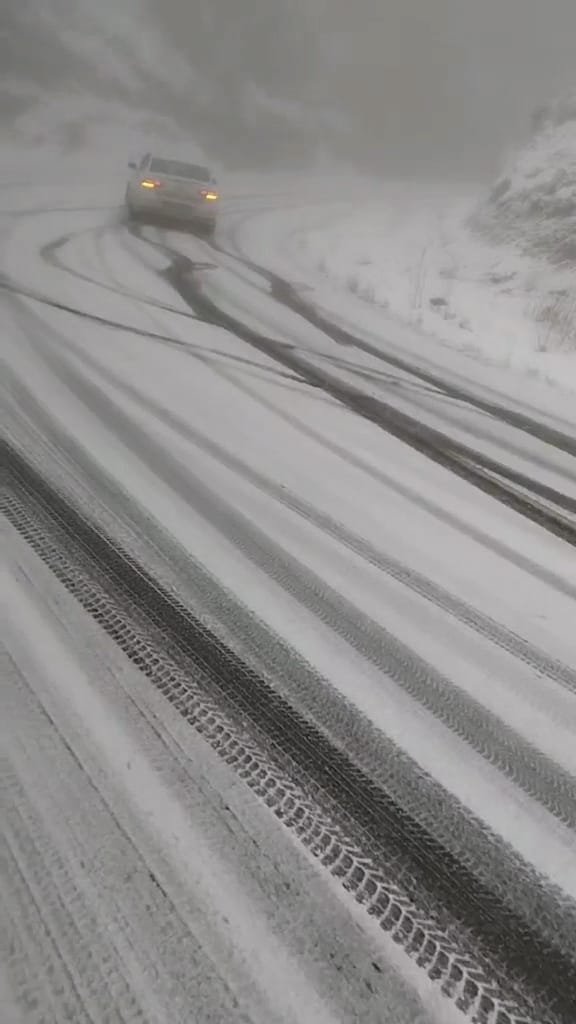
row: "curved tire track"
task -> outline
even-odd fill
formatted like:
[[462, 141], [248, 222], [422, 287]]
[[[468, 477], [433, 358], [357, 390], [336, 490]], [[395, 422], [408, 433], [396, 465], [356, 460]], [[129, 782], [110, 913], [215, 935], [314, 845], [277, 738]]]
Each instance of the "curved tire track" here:
[[[386, 738], [380, 734], [378, 758], [367, 767], [365, 756], [359, 759], [386, 790], [395, 793], [394, 799], [399, 801], [429, 833], [460, 863], [465, 865], [492, 892], [524, 920], [534, 922], [543, 936], [558, 950], [570, 948], [576, 929], [576, 907], [552, 888], [509, 848], [431, 779], [423, 777], [421, 771]], [[118, 411], [105, 395], [105, 406], [100, 405], [100, 414], [106, 406], [106, 419], [112, 423]], [[124, 435], [134, 428], [122, 413], [122, 424], [117, 418], [116, 425]], [[93, 401], [95, 394], [82, 388], [83, 400]], [[154, 442], [147, 442], [148, 456], [154, 448]], [[362, 646], [366, 639], [361, 631], [358, 635]], [[167, 453], [163, 450], [162, 458], [165, 469]], [[387, 747], [389, 751], [387, 762], [384, 754]], [[348, 749], [346, 738], [342, 749]], [[211, 505], [209, 513], [213, 517], [214, 511]], [[191, 483], [183, 481], [186, 489]]]
[[391, 577], [535, 671], [562, 685], [571, 692], [576, 693], [576, 670], [551, 657], [520, 636], [448, 591], [416, 570], [378, 548], [327, 513], [319, 509], [285, 487], [281, 486], [195, 427], [134, 386], [116, 376], [98, 361], [83, 352], [82, 359], [96, 371], [102, 379], [149, 411], [189, 442], [281, 505], [290, 510], [372, 565]]
[[398, 410], [381, 399], [377, 399], [308, 360], [290, 346], [259, 334], [222, 310], [208, 297], [194, 274], [194, 263], [177, 252], [172, 252], [172, 266], [165, 276], [199, 317], [234, 334], [263, 353], [297, 373], [313, 386], [319, 387], [351, 410], [398, 439], [567, 542], [576, 546], [576, 500], [546, 485], [537, 483], [525, 475], [480, 454], [468, 445], [455, 441], [436, 429], [425, 426], [409, 415]]
[[576, 784], [573, 776], [547, 757], [500, 719], [408, 648], [388, 631], [362, 612], [257, 528], [243, 515], [226, 504], [198, 477], [182, 465], [131, 420], [107, 394], [58, 357], [44, 353], [54, 370], [99, 418], [112, 425], [144, 464], [249, 558], [251, 562], [380, 671], [385, 674], [487, 760], [565, 824], [576, 830]]
[[[489, 947], [496, 941], [499, 957], [503, 956], [511, 968], [517, 956], [521, 974], [532, 965], [527, 991], [545, 986], [547, 1000], [551, 998], [557, 1009], [550, 1014], [541, 1009], [535, 1018], [527, 1005], [518, 1009], [502, 1003], [497, 969], [484, 992], [478, 991], [486, 976], [471, 950], [455, 960], [458, 950], [446, 932], [448, 923], [442, 915], [438, 922], [441, 930], [427, 937], [411, 898], [401, 900], [392, 914], [389, 895], [382, 904], [377, 875], [371, 882], [366, 858], [356, 862], [354, 851], [346, 854], [339, 840], [322, 843], [321, 827], [298, 816], [293, 795], [277, 783], [261, 793], [281, 817], [303, 834], [314, 851], [368, 908], [433, 978], [443, 982], [444, 993], [458, 999], [461, 1008], [475, 1013], [475, 1019], [502, 1024], [525, 1021], [542, 1024], [557, 1013], [564, 1016], [566, 1000], [572, 998], [571, 969], [564, 960], [562, 967], [563, 989], [556, 989], [558, 951], [539, 945], [536, 961], [528, 951], [534, 939], [527, 924], [520, 925], [495, 895], [485, 890], [467, 870], [433, 842], [396, 807], [358, 770], [349, 765], [300, 715], [277, 699], [231, 652], [214, 643], [207, 632], [184, 607], [173, 604], [145, 574], [106, 539], [99, 536], [52, 492], [11, 456], [11, 464], [25, 489], [32, 487], [33, 501], [41, 500], [42, 515], [56, 516], [66, 548], [63, 554], [52, 556], [53, 568], [81, 600], [77, 571], [70, 559], [71, 538], [97, 561], [107, 578], [128, 597], [132, 584], [140, 594], [137, 605], [168, 638], [169, 634], [179, 650], [213, 677], [226, 700], [237, 704], [243, 721], [246, 714], [286, 753], [296, 757], [295, 767], [312, 775], [330, 803], [347, 806], [357, 824], [361, 820], [379, 849], [383, 842], [400, 848], [386, 855], [387, 872], [397, 864], [401, 880], [408, 881], [400, 862], [407, 856], [422, 869], [428, 860], [428, 883], [453, 907], [457, 889], [466, 897], [459, 911], [478, 916], [476, 923]], [[113, 613], [106, 626], [105, 595], [96, 596], [93, 586], [87, 607], [119, 640], [132, 645], [131, 659], [146, 671], [162, 674], [162, 664], [150, 643], [149, 626], [135, 648], [122, 614]], [[262, 780], [260, 766], [243, 750], [238, 773]], [[47, 557], [42, 527], [23, 527], [29, 541]], [[233, 737], [208, 714], [207, 726], [214, 729], [218, 746], [227, 748]], [[12, 504], [16, 527], [28, 515]], [[185, 700], [190, 681], [178, 687], [179, 700]], [[504, 931], [512, 927], [511, 946], [502, 941]], [[230, 763], [238, 765], [237, 740]]]

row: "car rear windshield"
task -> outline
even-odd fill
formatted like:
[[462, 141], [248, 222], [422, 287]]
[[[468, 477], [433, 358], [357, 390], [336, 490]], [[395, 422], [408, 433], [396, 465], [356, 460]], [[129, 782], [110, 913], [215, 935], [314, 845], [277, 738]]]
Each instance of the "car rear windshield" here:
[[184, 163], [179, 161], [159, 159], [154, 158], [151, 162], [150, 167], [150, 173], [161, 174], [175, 177], [191, 179], [196, 181], [207, 182], [212, 178], [210, 172], [206, 167]]

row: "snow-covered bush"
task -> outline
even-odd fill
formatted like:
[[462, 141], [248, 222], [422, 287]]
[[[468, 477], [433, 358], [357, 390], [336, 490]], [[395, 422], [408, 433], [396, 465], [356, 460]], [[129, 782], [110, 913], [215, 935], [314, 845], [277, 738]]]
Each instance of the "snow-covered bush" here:
[[517, 243], [526, 251], [548, 258], [557, 264], [576, 265], [576, 95], [553, 103], [536, 111], [533, 117], [534, 134], [529, 142], [512, 160], [478, 208], [472, 218], [472, 226], [486, 234], [492, 241]]

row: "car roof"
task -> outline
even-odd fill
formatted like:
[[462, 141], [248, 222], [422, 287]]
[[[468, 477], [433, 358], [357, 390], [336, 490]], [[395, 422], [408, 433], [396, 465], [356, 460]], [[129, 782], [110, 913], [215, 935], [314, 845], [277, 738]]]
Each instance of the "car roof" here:
[[200, 168], [210, 172], [210, 166], [201, 159], [196, 159], [186, 156], [180, 156], [169, 154], [155, 152], [147, 154], [149, 161], [158, 160], [172, 163], [172, 162]]

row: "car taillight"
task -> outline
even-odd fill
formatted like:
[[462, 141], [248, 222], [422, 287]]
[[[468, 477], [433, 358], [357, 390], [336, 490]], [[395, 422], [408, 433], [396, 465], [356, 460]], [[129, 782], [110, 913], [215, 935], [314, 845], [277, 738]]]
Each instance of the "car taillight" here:
[[219, 194], [213, 190], [209, 190], [203, 189], [200, 194], [203, 198], [208, 201], [215, 201], [219, 199]]
[[145, 179], [140, 182], [140, 187], [147, 189], [155, 189], [161, 187], [161, 182], [155, 180], [149, 179]]

